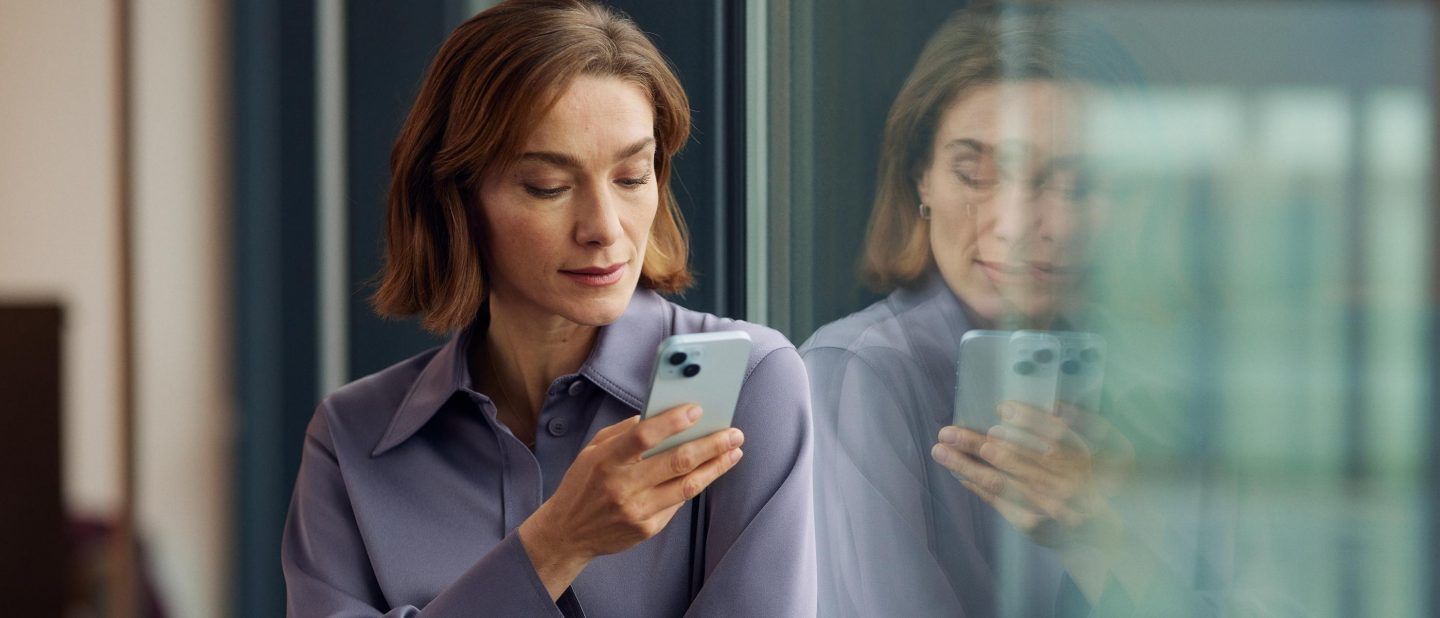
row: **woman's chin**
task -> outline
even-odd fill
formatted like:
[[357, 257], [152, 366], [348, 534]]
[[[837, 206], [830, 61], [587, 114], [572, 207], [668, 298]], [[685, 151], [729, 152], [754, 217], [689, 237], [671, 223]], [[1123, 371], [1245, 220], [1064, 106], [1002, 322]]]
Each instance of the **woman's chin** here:
[[1011, 320], [1031, 328], [1048, 328], [1060, 317], [1063, 309], [1062, 305], [1057, 298], [1048, 294], [1039, 294], [1020, 298], [1007, 298], [1005, 304]]
[[587, 326], [604, 326], [615, 322], [623, 315], [630, 301], [630, 295], [619, 297], [615, 295], [606, 295], [605, 297], [589, 299], [571, 305], [565, 313], [570, 321]]

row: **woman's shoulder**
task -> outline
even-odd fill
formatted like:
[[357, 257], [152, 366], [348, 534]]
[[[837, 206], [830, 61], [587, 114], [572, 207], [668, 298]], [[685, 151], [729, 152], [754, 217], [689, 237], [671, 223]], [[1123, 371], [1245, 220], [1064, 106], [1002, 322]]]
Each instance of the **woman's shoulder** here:
[[819, 357], [841, 357], [850, 358], [881, 353], [886, 355], [907, 349], [905, 333], [904, 312], [898, 310], [891, 297], [887, 296], [858, 311], [819, 327], [799, 348], [799, 352], [808, 360]]
[[379, 440], [391, 423], [396, 413], [414, 393], [416, 384], [439, 369], [431, 367], [446, 350], [448, 346], [438, 346], [426, 350], [383, 369], [354, 380], [338, 388], [322, 400], [311, 423], [311, 431], [323, 426], [331, 434], [338, 432], [348, 435], [360, 443], [372, 444]]
[[754, 370], [765, 359], [778, 352], [784, 355], [795, 355], [795, 345], [783, 334], [772, 328], [750, 322], [717, 316], [709, 313], [690, 309], [666, 300], [670, 308], [670, 318], [669, 331], [671, 335], [734, 331], [744, 332], [751, 338], [752, 344], [747, 373]]

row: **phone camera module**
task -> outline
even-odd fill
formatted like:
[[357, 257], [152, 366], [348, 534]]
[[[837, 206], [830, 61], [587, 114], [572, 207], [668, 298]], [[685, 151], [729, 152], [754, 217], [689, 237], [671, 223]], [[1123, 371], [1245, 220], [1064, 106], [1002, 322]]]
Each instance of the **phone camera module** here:
[[1043, 364], [1051, 362], [1054, 358], [1054, 351], [1047, 348], [1041, 348], [1032, 353], [1032, 358], [1036, 363]]
[[1068, 375], [1075, 375], [1081, 372], [1082, 366], [1080, 362], [1075, 360], [1066, 360], [1061, 365], [1061, 371]]
[[668, 357], [668, 361], [671, 365], [678, 366], [683, 364], [688, 359], [688, 355], [684, 352], [674, 352]]
[[1031, 375], [1036, 370], [1035, 364], [1030, 361], [1019, 361], [1013, 366], [1013, 370], [1020, 375]]
[[683, 366], [682, 373], [685, 377], [694, 377], [699, 374], [701, 370], [701, 366], [697, 364], [691, 364], [684, 367]]
[[1100, 352], [1094, 348], [1087, 348], [1081, 352], [1081, 359], [1088, 363], [1094, 363], [1100, 361]]

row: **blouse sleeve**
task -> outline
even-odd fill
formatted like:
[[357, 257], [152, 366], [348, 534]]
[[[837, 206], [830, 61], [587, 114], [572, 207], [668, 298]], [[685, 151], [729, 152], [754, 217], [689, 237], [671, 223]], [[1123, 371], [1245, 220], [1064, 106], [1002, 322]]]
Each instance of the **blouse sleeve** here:
[[710, 514], [705, 544], [704, 581], [686, 616], [813, 616], [816, 612], [816, 567], [812, 496], [812, 446], [810, 404], [805, 368], [794, 348], [786, 347], [769, 352], [757, 365], [746, 382], [737, 405], [734, 424], [745, 433], [744, 459], [707, 489]]
[[584, 616], [576, 597], [568, 588], [558, 601], [552, 601], [526, 553], [517, 533], [513, 531], [422, 609], [412, 606], [388, 607], [370, 565], [337, 460], [327, 418], [329, 410], [323, 403], [308, 426], [299, 472], [284, 530], [281, 551], [282, 567], [287, 589], [287, 615], [294, 617], [351, 617], [472, 616], [484, 614], [539, 616]]

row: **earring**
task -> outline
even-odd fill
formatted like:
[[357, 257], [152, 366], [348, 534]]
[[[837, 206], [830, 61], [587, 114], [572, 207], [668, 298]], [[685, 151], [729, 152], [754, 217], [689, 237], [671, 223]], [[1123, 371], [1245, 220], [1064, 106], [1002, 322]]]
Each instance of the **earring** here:
[[921, 219], [925, 220], [929, 220], [931, 217], [931, 208], [921, 202], [918, 206], [919, 215]]

